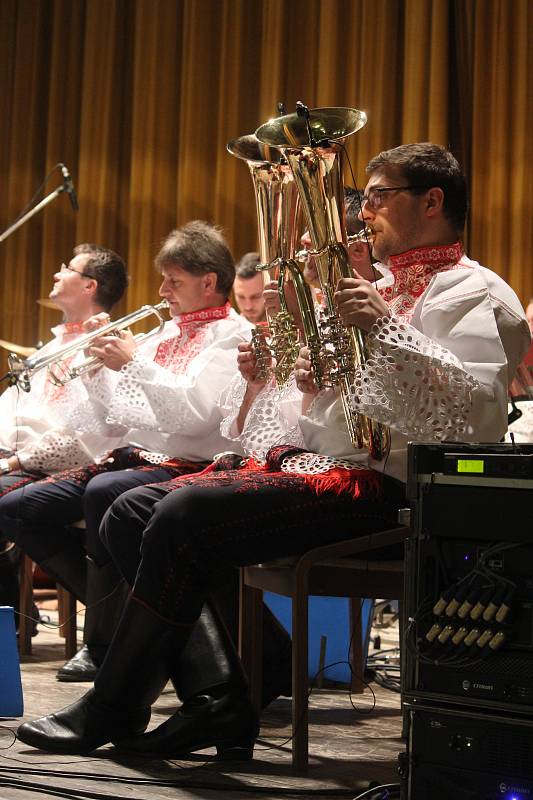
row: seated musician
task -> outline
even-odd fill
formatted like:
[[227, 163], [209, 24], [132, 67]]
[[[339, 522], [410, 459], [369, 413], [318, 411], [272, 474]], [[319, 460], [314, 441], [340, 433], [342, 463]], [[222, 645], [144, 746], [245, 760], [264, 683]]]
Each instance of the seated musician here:
[[[130, 752], [169, 757], [216, 745], [220, 757], [251, 757], [258, 728], [242, 679], [233, 671], [225, 684], [215, 678], [211, 690], [189, 696], [181, 709], [160, 727], [140, 737], [150, 718], [150, 708], [169, 673], [180, 672], [188, 643], [207, 597], [221, 586], [225, 569], [302, 553], [310, 548], [386, 528], [395, 523], [397, 507], [403, 502], [407, 439], [498, 441], [506, 430], [507, 386], [530, 340], [527, 324], [515, 293], [497, 275], [465, 256], [461, 240], [467, 206], [465, 181], [455, 158], [440, 146], [425, 143], [402, 146], [380, 154], [369, 163], [362, 215], [374, 227], [373, 255], [391, 271], [380, 288], [359, 277], [341, 279], [335, 296], [343, 323], [368, 331], [369, 360], [357, 372], [350, 400], [352, 409], [391, 428], [391, 449], [378, 460], [352, 446], [338, 389], [317, 390], [305, 347], [294, 370], [303, 401], [297, 428], [288, 433], [287, 405], [269, 400], [270, 386], [254, 386], [253, 360], [248, 360], [248, 383], [233, 395], [249, 405], [248, 414], [230, 413], [230, 427], [256, 456], [237, 469], [221, 470], [128, 491], [111, 506], [102, 525], [102, 538], [133, 590], [93, 689], [64, 710], [22, 725], [17, 733], [21, 741], [38, 748], [63, 753], [85, 753], [111, 741]], [[261, 456], [268, 432], [279, 431], [283, 442]]]
[[[107, 431], [103, 434], [96, 429], [80, 433], [63, 430], [63, 405], [60, 400], [67, 392], [66, 388], [54, 385], [47, 370], [43, 368], [31, 375], [31, 391], [25, 392], [16, 385], [7, 387], [0, 399], [0, 497], [66, 467], [74, 468], [89, 464], [114, 445]], [[74, 248], [72, 258], [55, 273], [53, 286], [49, 296], [64, 314], [64, 321], [52, 329], [53, 339], [39, 351], [38, 356], [45, 359], [75, 341], [84, 334], [84, 322], [99, 313], [108, 318], [108, 313], [121, 298], [127, 285], [126, 269], [121, 257], [109, 249], [93, 244], [83, 243]], [[18, 582], [11, 538], [12, 531], [7, 527], [0, 534], [0, 588], [0, 604], [7, 603], [18, 607]], [[68, 392], [70, 408], [85, 402], [86, 388], [78, 381], [74, 391], [71, 387]]]

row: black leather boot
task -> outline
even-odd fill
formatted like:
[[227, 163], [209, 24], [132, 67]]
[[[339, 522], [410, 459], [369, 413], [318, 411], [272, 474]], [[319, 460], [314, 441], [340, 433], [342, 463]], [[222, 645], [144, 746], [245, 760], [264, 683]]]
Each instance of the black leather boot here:
[[[18, 738], [24, 743], [42, 750], [64, 754], [85, 754], [109, 742], [115, 742], [144, 732], [150, 718], [150, 706], [159, 695], [168, 678], [168, 634], [170, 626], [140, 603], [130, 600], [127, 604], [112, 642], [97, 676], [94, 687], [75, 703], [56, 713], [21, 725], [17, 732]], [[184, 647], [190, 632], [190, 625], [180, 629], [172, 627], [172, 637], [176, 647]]]
[[87, 575], [86, 557], [81, 547], [62, 551], [39, 561], [39, 566], [83, 603], [86, 604]]
[[86, 594], [87, 606], [85, 612], [83, 646], [76, 654], [59, 669], [56, 676], [60, 682], [93, 682], [99, 667], [102, 663], [119, 621], [125, 603], [129, 594], [129, 587], [111, 562], [100, 567], [89, 557], [87, 557], [87, 590]]
[[134, 754], [158, 758], [184, 757], [192, 752], [215, 746], [219, 758], [227, 760], [247, 760], [252, 758], [254, 745], [259, 729], [259, 722], [248, 698], [246, 678], [230, 637], [215, 607], [209, 601], [204, 607], [184, 650], [171, 649], [170, 657], [171, 661], [170, 677], [183, 704], [174, 715], [153, 731], [134, 739], [121, 742], [120, 749]]
[[[290, 696], [292, 692], [292, 642], [290, 636], [265, 603], [263, 603], [263, 655], [262, 672], [263, 678], [262, 707], [264, 708], [281, 695]], [[231, 568], [225, 575], [221, 584], [224, 590], [215, 592], [214, 601], [236, 647], [238, 640], [239, 593], [239, 569]]]

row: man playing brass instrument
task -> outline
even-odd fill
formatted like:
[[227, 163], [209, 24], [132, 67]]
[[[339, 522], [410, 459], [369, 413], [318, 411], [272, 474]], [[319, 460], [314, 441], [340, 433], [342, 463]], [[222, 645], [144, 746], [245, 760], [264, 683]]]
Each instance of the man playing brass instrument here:
[[[114, 445], [107, 431], [103, 434], [95, 429], [81, 433], [63, 430], [63, 405], [61, 400], [67, 391], [53, 384], [46, 369], [34, 374], [31, 379], [31, 391], [26, 393], [13, 386], [6, 389], [0, 399], [0, 449], [3, 456], [0, 460], [0, 497], [66, 467], [74, 468], [88, 465]], [[54, 338], [39, 351], [44, 356], [53, 354], [84, 335], [84, 322], [98, 313], [106, 316], [122, 296], [127, 285], [127, 275], [123, 260], [113, 251], [94, 244], [83, 243], [74, 248], [72, 258], [55, 273], [53, 287], [49, 296], [63, 312], [64, 321], [52, 329]], [[11, 597], [1, 596], [18, 607], [18, 580], [13, 567], [0, 552], [0, 584], [9, 584]], [[79, 381], [74, 390], [69, 391], [69, 403], [73, 406], [86, 402], [86, 389]], [[12, 532], [9, 526], [2, 533], [9, 538]]]
[[[97, 536], [101, 518], [113, 500], [129, 488], [203, 470], [217, 453], [228, 449], [230, 442], [219, 433], [221, 414], [217, 404], [218, 395], [235, 374], [237, 345], [249, 336], [250, 325], [229, 306], [228, 297], [234, 277], [233, 258], [219, 229], [203, 221], [193, 221], [168, 234], [154, 262], [162, 277], [159, 295], [168, 301], [172, 319], [159, 334], [137, 345], [129, 331], [120, 337], [106, 336], [95, 341], [91, 350], [106, 366], [84, 381], [90, 388], [90, 398], [65, 420], [75, 429], [90, 429], [106, 424], [110, 431], [122, 433], [122, 447], [116, 448], [107, 460], [83, 470], [60, 473], [51, 481], [35, 484], [30, 492], [17, 493], [0, 505], [0, 514], [5, 520], [18, 517], [17, 540], [38, 562], [67, 552], [69, 563], [79, 563], [81, 576], [75, 589], [78, 596], [86, 601], [83, 649], [58, 671], [59, 680], [92, 681], [113, 634], [127, 588], [111, 562], [110, 555]], [[240, 668], [217, 609], [212, 605], [205, 608], [188, 651], [188, 669], [179, 682], [181, 692], [201, 690], [217, 670], [223, 675], [232, 674]], [[268, 643], [265, 659], [281, 668], [280, 683], [284, 684], [284, 667], [290, 668], [290, 640], [269, 614], [265, 622]], [[232, 626], [236, 587], [234, 570], [228, 571], [218, 604], [227, 623]], [[85, 517], [87, 559], [81, 546], [64, 526]], [[216, 670], [203, 671], [202, 655], [205, 650], [218, 654]], [[278, 693], [276, 678], [266, 690], [266, 701]]]
[[[302, 394], [302, 412], [293, 428], [289, 405], [268, 400], [269, 386], [255, 387], [248, 414], [239, 414], [238, 406], [229, 411], [224, 431], [239, 438], [256, 457], [239, 467], [130, 491], [114, 502], [102, 525], [102, 537], [132, 587], [132, 594], [93, 689], [69, 708], [19, 727], [18, 736], [26, 744], [56, 752], [86, 752], [111, 741], [130, 751], [166, 758], [215, 745], [221, 757], [251, 757], [257, 728], [240, 688], [218, 684], [194, 706], [185, 706], [159, 728], [143, 736], [134, 736], [145, 728], [163, 678], [155, 679], [153, 659], [159, 642], [168, 635], [173, 643], [173, 669], [178, 669], [207, 595], [221, 586], [227, 565], [249, 565], [304, 552], [309, 548], [390, 527], [403, 500], [407, 439], [498, 441], [505, 432], [507, 385], [530, 341], [524, 314], [513, 291], [496, 275], [465, 256], [460, 242], [466, 211], [466, 182], [454, 157], [440, 146], [425, 143], [395, 148], [370, 161], [362, 215], [374, 229], [373, 255], [386, 265], [387, 273], [377, 287], [360, 277], [342, 279], [336, 293], [343, 321], [369, 330], [370, 359], [357, 377], [351, 402], [366, 415], [385, 421], [392, 431], [392, 452], [379, 463], [369, 464], [367, 453], [353, 450], [337, 388], [317, 391], [305, 348], [296, 364], [296, 379]], [[280, 435], [279, 445], [264, 453], [272, 431]], [[252, 362], [243, 370], [251, 386], [256, 382]], [[246, 383], [233, 399], [246, 398]], [[372, 404], [367, 385], [376, 390]]]

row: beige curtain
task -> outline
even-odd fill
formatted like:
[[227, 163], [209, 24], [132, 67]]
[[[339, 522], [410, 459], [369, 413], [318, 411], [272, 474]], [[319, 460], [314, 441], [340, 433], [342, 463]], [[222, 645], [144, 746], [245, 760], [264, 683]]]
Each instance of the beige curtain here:
[[[59, 160], [70, 167], [81, 208], [76, 214], [63, 194], [0, 245], [0, 267], [3, 291], [0, 337], [26, 345], [46, 337], [59, 314], [36, 305], [36, 298], [48, 295], [53, 273], [78, 241], [95, 241], [115, 249], [125, 256], [133, 282], [118, 314], [156, 298], [158, 281], [151, 264], [160, 241], [171, 228], [191, 218], [206, 218], [223, 226], [236, 256], [256, 247], [256, 219], [250, 179], [245, 165], [225, 152], [229, 139], [252, 131], [275, 112], [279, 100], [291, 111], [299, 98], [309, 105], [352, 105], [366, 110], [369, 124], [346, 143], [357, 181], [363, 186], [365, 162], [382, 149], [410, 141], [432, 140], [451, 147], [464, 165], [472, 193], [466, 244], [469, 254], [505, 277], [525, 302], [532, 293], [532, 175], [531, 156], [533, 48], [528, 48], [528, 32], [533, 26], [533, 4], [528, 0], [219, 0], [0, 0], [0, 229], [7, 228], [51, 169]], [[57, 170], [45, 188], [45, 194], [61, 183]]]

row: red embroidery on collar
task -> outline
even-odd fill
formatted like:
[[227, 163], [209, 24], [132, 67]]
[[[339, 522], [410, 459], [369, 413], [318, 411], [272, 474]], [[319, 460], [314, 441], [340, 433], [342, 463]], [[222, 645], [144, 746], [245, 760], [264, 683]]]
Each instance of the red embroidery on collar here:
[[466, 266], [462, 261], [464, 251], [460, 242], [451, 245], [427, 247], [414, 249], [398, 255], [390, 256], [390, 268], [394, 278], [394, 283], [380, 292], [389, 305], [392, 314], [409, 323], [412, 318], [417, 301], [425, 291], [433, 277], [440, 272], [456, 269]]
[[229, 315], [231, 306], [228, 301], [224, 306], [216, 307], [211, 307], [197, 311], [185, 313], [175, 318], [178, 326], [186, 325], [190, 323], [203, 322], [208, 322], [225, 318]]
[[391, 268], [393, 272], [398, 268], [419, 264], [431, 265], [436, 268], [454, 264], [459, 261], [464, 252], [462, 244], [458, 242], [451, 245], [424, 247], [413, 249], [401, 254], [390, 256]]
[[225, 306], [208, 308], [200, 311], [186, 313], [174, 319], [178, 329], [177, 335], [164, 340], [159, 344], [154, 362], [176, 374], [185, 374], [192, 360], [203, 350], [209, 324], [227, 318], [230, 312], [230, 306], [229, 301]]
[[56, 337], [60, 336], [71, 335], [80, 333], [84, 333], [84, 322], [64, 322], [52, 328], [52, 332]]

